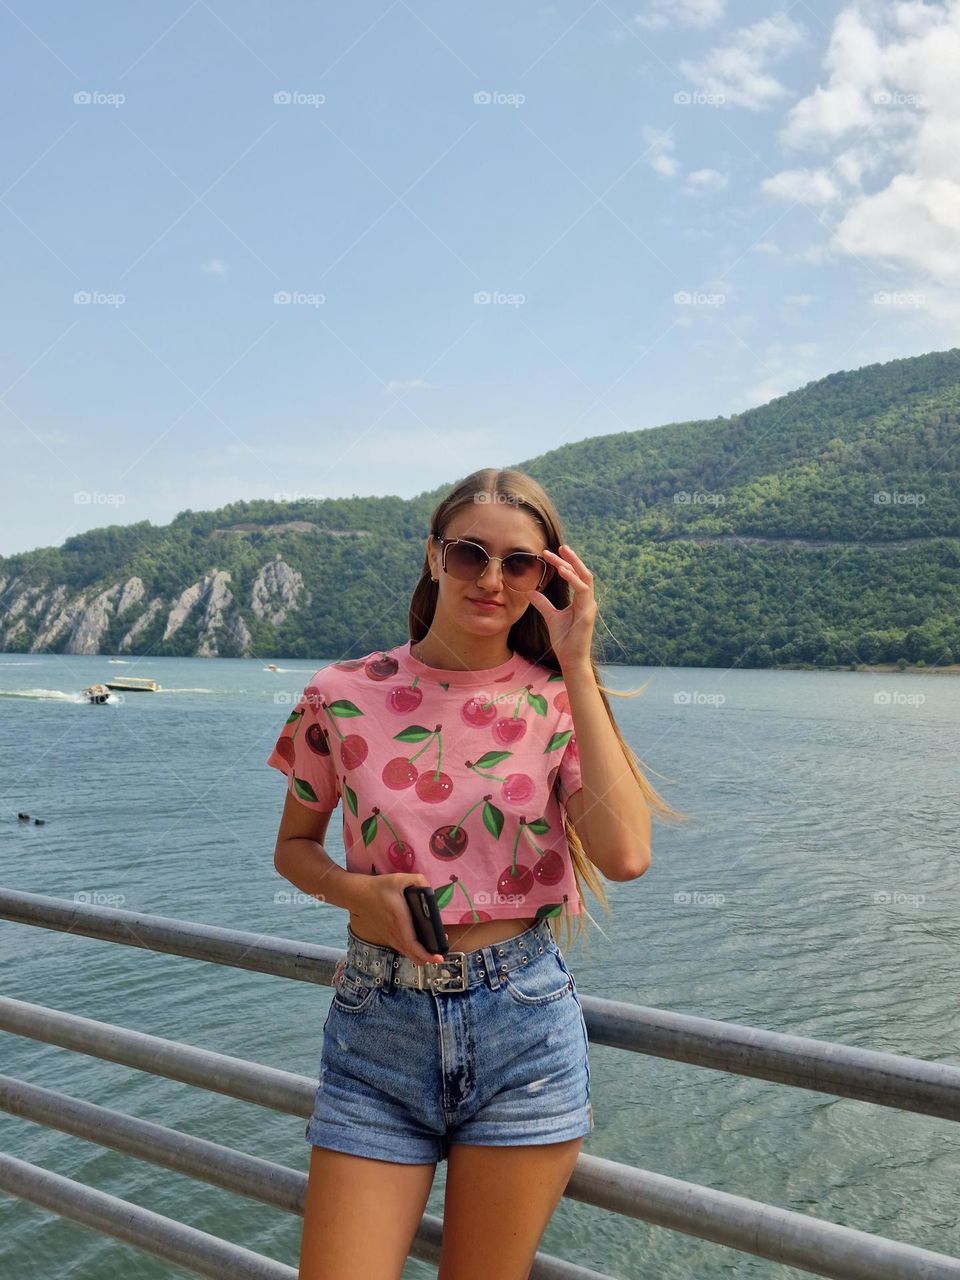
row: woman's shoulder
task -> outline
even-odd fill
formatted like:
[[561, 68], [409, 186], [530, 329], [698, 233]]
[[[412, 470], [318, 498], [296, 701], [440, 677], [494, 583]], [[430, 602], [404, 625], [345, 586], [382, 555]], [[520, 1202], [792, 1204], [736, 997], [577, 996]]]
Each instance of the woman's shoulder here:
[[374, 685], [396, 674], [400, 668], [392, 650], [376, 649], [361, 657], [341, 659], [328, 663], [314, 671], [307, 682], [306, 689], [308, 698], [310, 688], [324, 695], [333, 689], [362, 688]]

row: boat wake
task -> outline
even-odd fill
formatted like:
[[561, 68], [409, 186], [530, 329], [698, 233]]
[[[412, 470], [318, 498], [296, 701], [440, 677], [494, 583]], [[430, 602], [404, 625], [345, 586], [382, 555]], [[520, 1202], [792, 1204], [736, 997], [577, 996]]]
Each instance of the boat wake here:
[[218, 691], [208, 688], [170, 688], [164, 687], [157, 691], [159, 693], [214, 693]]
[[50, 689], [35, 688], [23, 690], [0, 690], [0, 697], [42, 699], [57, 700], [71, 702], [80, 702], [85, 701], [80, 694]]

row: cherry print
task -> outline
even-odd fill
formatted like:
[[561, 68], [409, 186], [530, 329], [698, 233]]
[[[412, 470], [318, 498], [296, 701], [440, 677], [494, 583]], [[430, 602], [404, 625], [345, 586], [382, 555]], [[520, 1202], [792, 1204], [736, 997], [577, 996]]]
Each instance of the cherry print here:
[[540, 885], [551, 886], [560, 882], [563, 878], [565, 870], [565, 862], [564, 855], [556, 850], [547, 850], [538, 859], [533, 868], [533, 876]]
[[365, 674], [372, 680], [381, 681], [395, 676], [399, 669], [399, 664], [395, 658], [389, 657], [385, 654], [381, 654], [380, 656], [368, 662], [365, 668]]
[[331, 720], [332, 727], [340, 739], [341, 762], [346, 770], [356, 769], [366, 759], [369, 748], [367, 741], [359, 734], [342, 735], [336, 723], [336, 718], [354, 718], [364, 714], [357, 705], [348, 699], [338, 699], [328, 704], [321, 696], [322, 710]]
[[480, 695], [474, 695], [461, 708], [461, 718], [468, 726], [480, 728], [488, 725], [497, 719], [497, 709], [495, 705], [486, 701]]
[[323, 698], [319, 689], [313, 685], [308, 685], [304, 690], [302, 696], [302, 700], [306, 702], [312, 711], [319, 713], [322, 708]]
[[418, 779], [418, 771], [407, 758], [402, 756], [391, 759], [384, 767], [381, 774], [382, 781], [389, 789], [398, 791], [408, 789]]
[[568, 692], [564, 689], [559, 691], [553, 700], [553, 705], [555, 710], [562, 714], [571, 714], [571, 711]]
[[449, 825], [438, 828], [429, 839], [429, 848], [431, 853], [438, 858], [450, 860], [461, 856], [468, 846], [468, 834], [462, 826]]
[[305, 735], [305, 739], [309, 748], [317, 755], [330, 756], [331, 753], [327, 731], [317, 723], [313, 723], [308, 728]]
[[[536, 783], [529, 775], [521, 773], [512, 773], [502, 776], [486, 772], [483, 776], [491, 780], [502, 783], [501, 796], [505, 803], [514, 806], [527, 804], [536, 792]], [[491, 769], [510, 758], [511, 752], [488, 752], [476, 761], [465, 761], [466, 767], [475, 771]]]
[[450, 883], [435, 890], [435, 898], [438, 908], [442, 910], [450, 904], [453, 898], [457, 885], [468, 901], [470, 910], [461, 917], [459, 923], [478, 923], [481, 919], [491, 919], [488, 913], [477, 911], [466, 887], [454, 872], [449, 878]]
[[387, 854], [391, 863], [398, 871], [407, 872], [413, 870], [415, 858], [413, 848], [404, 842], [395, 840], [388, 847]]
[[341, 760], [345, 769], [349, 770], [357, 768], [366, 759], [369, 748], [365, 739], [359, 735], [351, 734], [341, 738], [340, 747], [341, 751]]
[[[535, 918], [538, 923], [543, 920], [548, 918], [560, 916], [565, 913], [570, 914], [561, 903], [552, 903], [546, 904], [537, 909]], [[564, 895], [564, 905], [567, 901], [567, 895]]]
[[504, 824], [504, 815], [491, 802], [491, 796], [487, 794], [469, 808], [457, 824], [439, 827], [430, 838], [429, 845], [431, 853], [440, 858], [449, 859], [461, 856], [468, 844], [469, 838], [464, 828], [467, 818], [479, 805], [483, 804], [483, 821], [486, 828], [494, 837], [499, 838]]
[[402, 871], [408, 871], [414, 868], [415, 857], [413, 847], [402, 839], [379, 807], [374, 806], [370, 817], [361, 824], [361, 833], [364, 844], [369, 847], [377, 836], [381, 821], [393, 837], [392, 841], [387, 850], [387, 855], [392, 865]]
[[527, 895], [534, 886], [534, 875], [529, 868], [515, 862], [500, 874], [497, 885], [497, 892], [502, 895], [517, 894]]
[[441, 771], [443, 751], [442, 744], [442, 727], [439, 723], [432, 732], [419, 725], [409, 726], [393, 737], [396, 741], [411, 743], [426, 740], [421, 748], [410, 759], [411, 764], [427, 750], [433, 740], [437, 743], [437, 763], [434, 770], [422, 773], [417, 780], [415, 789], [418, 797], [426, 803], [439, 804], [453, 792], [453, 782], [449, 775]]
[[421, 704], [423, 697], [423, 692], [419, 688], [411, 687], [398, 687], [393, 689], [387, 699], [387, 708], [399, 714], [408, 714], [414, 711]]
[[[291, 788], [302, 799], [318, 799], [309, 783], [295, 776], [297, 732], [302, 732], [310, 754], [336, 762], [344, 810], [343, 837], [348, 869], [378, 874], [426, 870], [425, 864], [458, 864], [460, 875], [443, 873], [434, 888], [444, 918], [462, 924], [490, 921], [505, 913], [550, 918], [571, 912], [566, 894], [545, 902], [559, 886], [570, 887], [571, 865], [563, 829], [561, 765], [566, 750], [573, 765], [579, 761], [569, 697], [561, 674], [522, 664], [484, 690], [472, 690], [410, 672], [401, 653], [376, 651], [365, 658], [333, 664], [343, 678], [308, 685], [275, 749], [291, 776]], [[460, 815], [436, 812], [431, 824], [429, 807], [454, 800]], [[342, 721], [367, 715], [364, 723], [347, 726]], [[373, 800], [383, 801], [397, 829]], [[444, 760], [444, 748], [454, 743], [454, 756]]]
[[522, 805], [532, 799], [536, 791], [536, 785], [534, 781], [529, 775], [521, 773], [514, 773], [506, 776], [502, 789], [502, 797], [508, 803], [514, 805]]
[[415, 789], [418, 797], [426, 803], [436, 804], [442, 802], [452, 793], [453, 787], [452, 779], [446, 773], [439, 771], [421, 774], [417, 780]]
[[522, 739], [527, 731], [527, 725], [525, 720], [511, 717], [505, 717], [496, 721], [492, 731], [492, 736], [499, 745], [509, 745]]

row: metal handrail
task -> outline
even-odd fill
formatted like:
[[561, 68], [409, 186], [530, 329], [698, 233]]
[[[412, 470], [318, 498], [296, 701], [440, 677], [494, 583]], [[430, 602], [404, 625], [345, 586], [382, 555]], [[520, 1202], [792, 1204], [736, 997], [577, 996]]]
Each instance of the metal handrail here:
[[[960, 1260], [804, 1215], [581, 1153], [564, 1195], [838, 1280], [960, 1280]], [[953, 1119], [960, 1118], [960, 1068], [585, 996], [581, 997], [591, 1041]], [[0, 1028], [304, 1117], [312, 1108], [315, 1082], [301, 1076], [26, 1002], [0, 998]], [[329, 984], [342, 951], [176, 920], [0, 889], [0, 917], [301, 980]], [[191, 1172], [221, 1186], [225, 1177], [257, 1184], [250, 1156], [169, 1130], [8, 1078], [0, 1078], [0, 1105], [25, 1116], [162, 1163], [174, 1157], [196, 1162]], [[57, 1176], [20, 1163], [0, 1165], [0, 1188], [31, 1187]], [[540, 1255], [532, 1276], [598, 1276]], [[305, 1176], [274, 1166], [288, 1197], [295, 1178], [305, 1187]], [[144, 1225], [142, 1247], [152, 1249], [157, 1223]], [[103, 1203], [97, 1226], [109, 1233], [112, 1210]], [[424, 1217], [425, 1238], [415, 1246], [428, 1248], [436, 1220]], [[280, 1278], [288, 1272], [265, 1270], [260, 1275]], [[267, 1198], [231, 1182], [231, 1189]]]
[[[956, 1121], [960, 1119], [960, 1066], [878, 1051], [587, 995], [580, 998], [591, 1042], [640, 1053]], [[345, 954], [343, 950], [252, 933], [0, 888], [0, 918], [113, 942], [322, 985], [330, 985], [336, 963]]]

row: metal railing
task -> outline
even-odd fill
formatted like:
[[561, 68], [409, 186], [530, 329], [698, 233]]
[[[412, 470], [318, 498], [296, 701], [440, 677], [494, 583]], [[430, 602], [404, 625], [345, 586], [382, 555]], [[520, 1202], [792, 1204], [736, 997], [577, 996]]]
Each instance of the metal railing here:
[[[582, 995], [590, 1042], [953, 1120], [960, 1119], [960, 1067]], [[960, 1259], [581, 1152], [564, 1196], [823, 1276], [849, 1280], [960, 1280]], [[0, 1029], [307, 1119], [312, 1109], [316, 1080], [208, 1050], [19, 1000], [0, 997]], [[0, 1076], [0, 1105], [9, 1112], [191, 1176], [294, 1214], [302, 1215], [307, 1176], [286, 1167], [7, 1076]], [[325, 947], [29, 893], [0, 889], [1, 919], [328, 986], [343, 950]], [[199, 1275], [235, 1280], [296, 1280], [296, 1271], [281, 1263], [0, 1152], [0, 1189], [164, 1258]], [[538, 1252], [532, 1280], [604, 1280], [601, 1274]], [[437, 1264], [442, 1240], [442, 1220], [424, 1214], [410, 1255]]]

